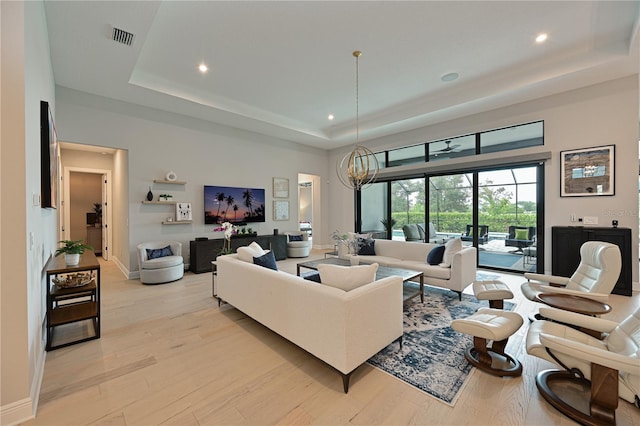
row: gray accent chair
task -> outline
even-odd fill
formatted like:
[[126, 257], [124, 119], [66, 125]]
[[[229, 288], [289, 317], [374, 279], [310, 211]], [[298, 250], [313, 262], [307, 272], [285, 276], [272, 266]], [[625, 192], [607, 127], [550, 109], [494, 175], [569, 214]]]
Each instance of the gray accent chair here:
[[[184, 263], [182, 255], [182, 244], [175, 241], [158, 241], [154, 242], [141, 243], [137, 246], [140, 275], [140, 279], [143, 284], [157, 284], [166, 283], [178, 280], [182, 278], [184, 273]], [[173, 255], [150, 259], [147, 250], [154, 250], [161, 249], [170, 245]]]

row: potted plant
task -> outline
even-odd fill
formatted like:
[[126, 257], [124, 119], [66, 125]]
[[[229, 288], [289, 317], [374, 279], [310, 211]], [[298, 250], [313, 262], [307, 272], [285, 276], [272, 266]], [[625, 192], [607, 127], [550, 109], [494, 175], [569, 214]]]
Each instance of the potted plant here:
[[170, 194], [160, 194], [159, 197], [159, 201], [168, 201], [172, 200], [173, 196]]
[[94, 212], [96, 215], [96, 221], [94, 225], [98, 228], [101, 224], [102, 214], [102, 203], [94, 203]]
[[55, 257], [65, 253], [65, 261], [68, 266], [78, 265], [80, 256], [86, 249], [93, 250], [93, 247], [86, 244], [81, 240], [62, 240], [58, 242], [65, 245], [58, 248], [55, 253]]
[[388, 218], [384, 218], [379, 221], [383, 224], [385, 230], [387, 233], [387, 238], [392, 235], [393, 227], [397, 222], [394, 218], [390, 217]]

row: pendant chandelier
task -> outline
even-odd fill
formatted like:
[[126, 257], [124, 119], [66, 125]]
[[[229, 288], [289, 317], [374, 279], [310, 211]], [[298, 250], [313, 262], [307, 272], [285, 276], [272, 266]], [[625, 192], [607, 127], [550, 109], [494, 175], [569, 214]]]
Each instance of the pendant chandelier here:
[[337, 175], [341, 183], [347, 188], [358, 191], [374, 182], [379, 170], [379, 166], [378, 161], [373, 152], [367, 148], [359, 144], [359, 58], [363, 53], [360, 51], [354, 51], [353, 55], [356, 59], [356, 140], [354, 150], [343, 157], [341, 161], [336, 164], [336, 169]]

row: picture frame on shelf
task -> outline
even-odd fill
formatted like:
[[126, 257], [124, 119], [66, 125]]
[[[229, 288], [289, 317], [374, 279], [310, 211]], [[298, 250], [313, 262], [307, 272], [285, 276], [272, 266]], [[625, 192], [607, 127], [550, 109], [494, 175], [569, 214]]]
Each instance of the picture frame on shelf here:
[[273, 198], [289, 198], [289, 179], [285, 178], [273, 177]]
[[179, 202], [180, 203], [176, 203], [176, 221], [191, 221], [192, 219], [192, 210], [191, 203], [187, 203]]
[[289, 220], [289, 200], [273, 200], [273, 209], [274, 221], [284, 221]]
[[560, 197], [609, 196], [615, 195], [615, 144], [595, 147], [563, 151], [560, 152], [560, 174], [561, 180]]

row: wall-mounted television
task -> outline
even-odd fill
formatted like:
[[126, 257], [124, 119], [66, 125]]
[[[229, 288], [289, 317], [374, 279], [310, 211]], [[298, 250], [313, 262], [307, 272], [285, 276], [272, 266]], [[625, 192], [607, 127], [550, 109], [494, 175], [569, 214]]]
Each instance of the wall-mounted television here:
[[237, 224], [242, 223], [261, 222], [265, 222], [265, 189], [218, 186], [212, 186], [204, 185], [204, 210], [205, 224], [216, 224], [226, 222]]

